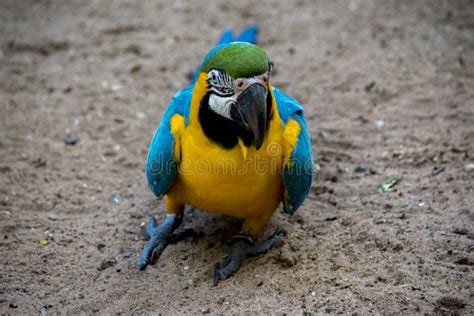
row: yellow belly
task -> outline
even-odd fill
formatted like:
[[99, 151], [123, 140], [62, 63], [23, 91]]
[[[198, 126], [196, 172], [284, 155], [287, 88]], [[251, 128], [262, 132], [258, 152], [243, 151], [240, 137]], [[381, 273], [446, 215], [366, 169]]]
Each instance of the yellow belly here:
[[239, 218], [262, 217], [270, 217], [283, 199], [283, 185], [281, 172], [282, 160], [282, 151], [280, 146], [282, 139], [281, 133], [270, 133], [263, 145], [258, 151], [253, 147], [247, 148], [242, 145], [228, 150], [210, 141], [199, 131], [187, 127], [181, 136], [181, 158], [179, 172], [175, 183], [167, 195], [176, 202], [187, 203], [209, 212], [223, 214]]

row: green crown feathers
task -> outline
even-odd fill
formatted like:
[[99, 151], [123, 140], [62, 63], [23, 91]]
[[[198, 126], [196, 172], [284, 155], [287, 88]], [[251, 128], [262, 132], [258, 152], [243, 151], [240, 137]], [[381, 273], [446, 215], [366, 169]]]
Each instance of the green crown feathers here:
[[204, 59], [200, 71], [203, 72], [208, 72], [212, 69], [219, 69], [224, 71], [233, 78], [242, 78], [255, 76], [269, 71], [269, 60], [264, 50], [256, 45], [244, 42], [231, 42], [231, 43], [219, 45], [210, 50]]

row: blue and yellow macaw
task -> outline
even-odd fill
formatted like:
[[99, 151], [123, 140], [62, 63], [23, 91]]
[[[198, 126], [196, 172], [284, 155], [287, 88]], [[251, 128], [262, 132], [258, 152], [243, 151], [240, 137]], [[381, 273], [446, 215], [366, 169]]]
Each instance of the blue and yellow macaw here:
[[285, 213], [292, 214], [300, 207], [307, 195], [312, 182], [313, 164], [311, 141], [302, 106], [294, 99], [272, 86], [270, 82], [272, 64], [264, 50], [250, 42], [255, 41], [256, 27], [245, 30], [246, 41], [233, 41], [232, 34], [224, 33], [219, 45], [210, 50], [202, 62], [192, 85], [179, 91], [174, 97], [160, 122], [149, 147], [146, 166], [149, 187], [158, 198], [166, 197], [166, 219], [160, 224], [151, 216], [146, 230], [150, 236], [139, 257], [137, 265], [141, 270], [159, 256], [172, 239], [172, 234], [182, 221], [185, 205], [189, 204], [208, 212], [232, 216], [243, 220], [242, 230], [232, 240], [232, 245], [226, 258], [214, 268], [214, 285], [227, 278], [240, 267], [245, 258], [267, 251], [281, 238], [285, 231], [279, 229], [268, 239], [258, 244], [254, 242], [282, 201]]

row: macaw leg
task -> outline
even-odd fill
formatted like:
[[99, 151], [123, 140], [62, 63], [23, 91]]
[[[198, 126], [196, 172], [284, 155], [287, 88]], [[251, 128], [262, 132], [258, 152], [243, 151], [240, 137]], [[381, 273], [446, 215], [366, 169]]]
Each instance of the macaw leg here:
[[[244, 223], [243, 229], [240, 233], [232, 238], [231, 243], [232, 243], [228, 250], [228, 254], [222, 262], [216, 264], [215, 266], [213, 278], [213, 286], [217, 286], [220, 281], [229, 278], [234, 272], [238, 270], [246, 258], [258, 255], [264, 253], [274, 247], [276, 244], [287, 232], [282, 229], [278, 228], [270, 237], [262, 242], [257, 244], [252, 236], [258, 236], [258, 234], [266, 223], [266, 220], [263, 225], [256, 225], [247, 219]], [[256, 226], [262, 226], [257, 228]]]
[[[177, 212], [167, 214], [165, 220], [159, 225], [154, 217], [150, 215], [146, 230], [150, 237], [141, 252], [137, 261], [137, 266], [140, 270], [144, 270], [148, 264], [153, 264], [159, 257], [164, 250], [170, 243], [174, 243], [183, 238], [176, 237], [176, 235], [173, 235], [173, 231], [181, 224], [184, 211], [184, 206], [180, 205]], [[167, 198], [167, 208], [169, 211], [171, 202]]]

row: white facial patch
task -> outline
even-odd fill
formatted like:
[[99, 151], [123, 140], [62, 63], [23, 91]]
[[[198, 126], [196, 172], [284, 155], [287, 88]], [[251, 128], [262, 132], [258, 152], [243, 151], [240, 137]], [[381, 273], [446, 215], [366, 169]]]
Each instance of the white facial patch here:
[[215, 94], [211, 94], [209, 98], [209, 102], [208, 102], [210, 109], [219, 115], [231, 119], [231, 115], [230, 115], [232, 103], [233, 104], [236, 102], [234, 96], [220, 96]]
[[236, 103], [237, 97], [253, 84], [259, 84], [266, 88], [268, 87], [269, 73], [270, 72], [248, 78], [242, 78], [234, 79], [224, 72], [213, 68], [208, 74], [207, 83], [209, 88], [212, 92], [209, 97], [208, 103], [211, 110], [221, 116], [231, 119], [231, 114], [230, 114], [232, 105]]

